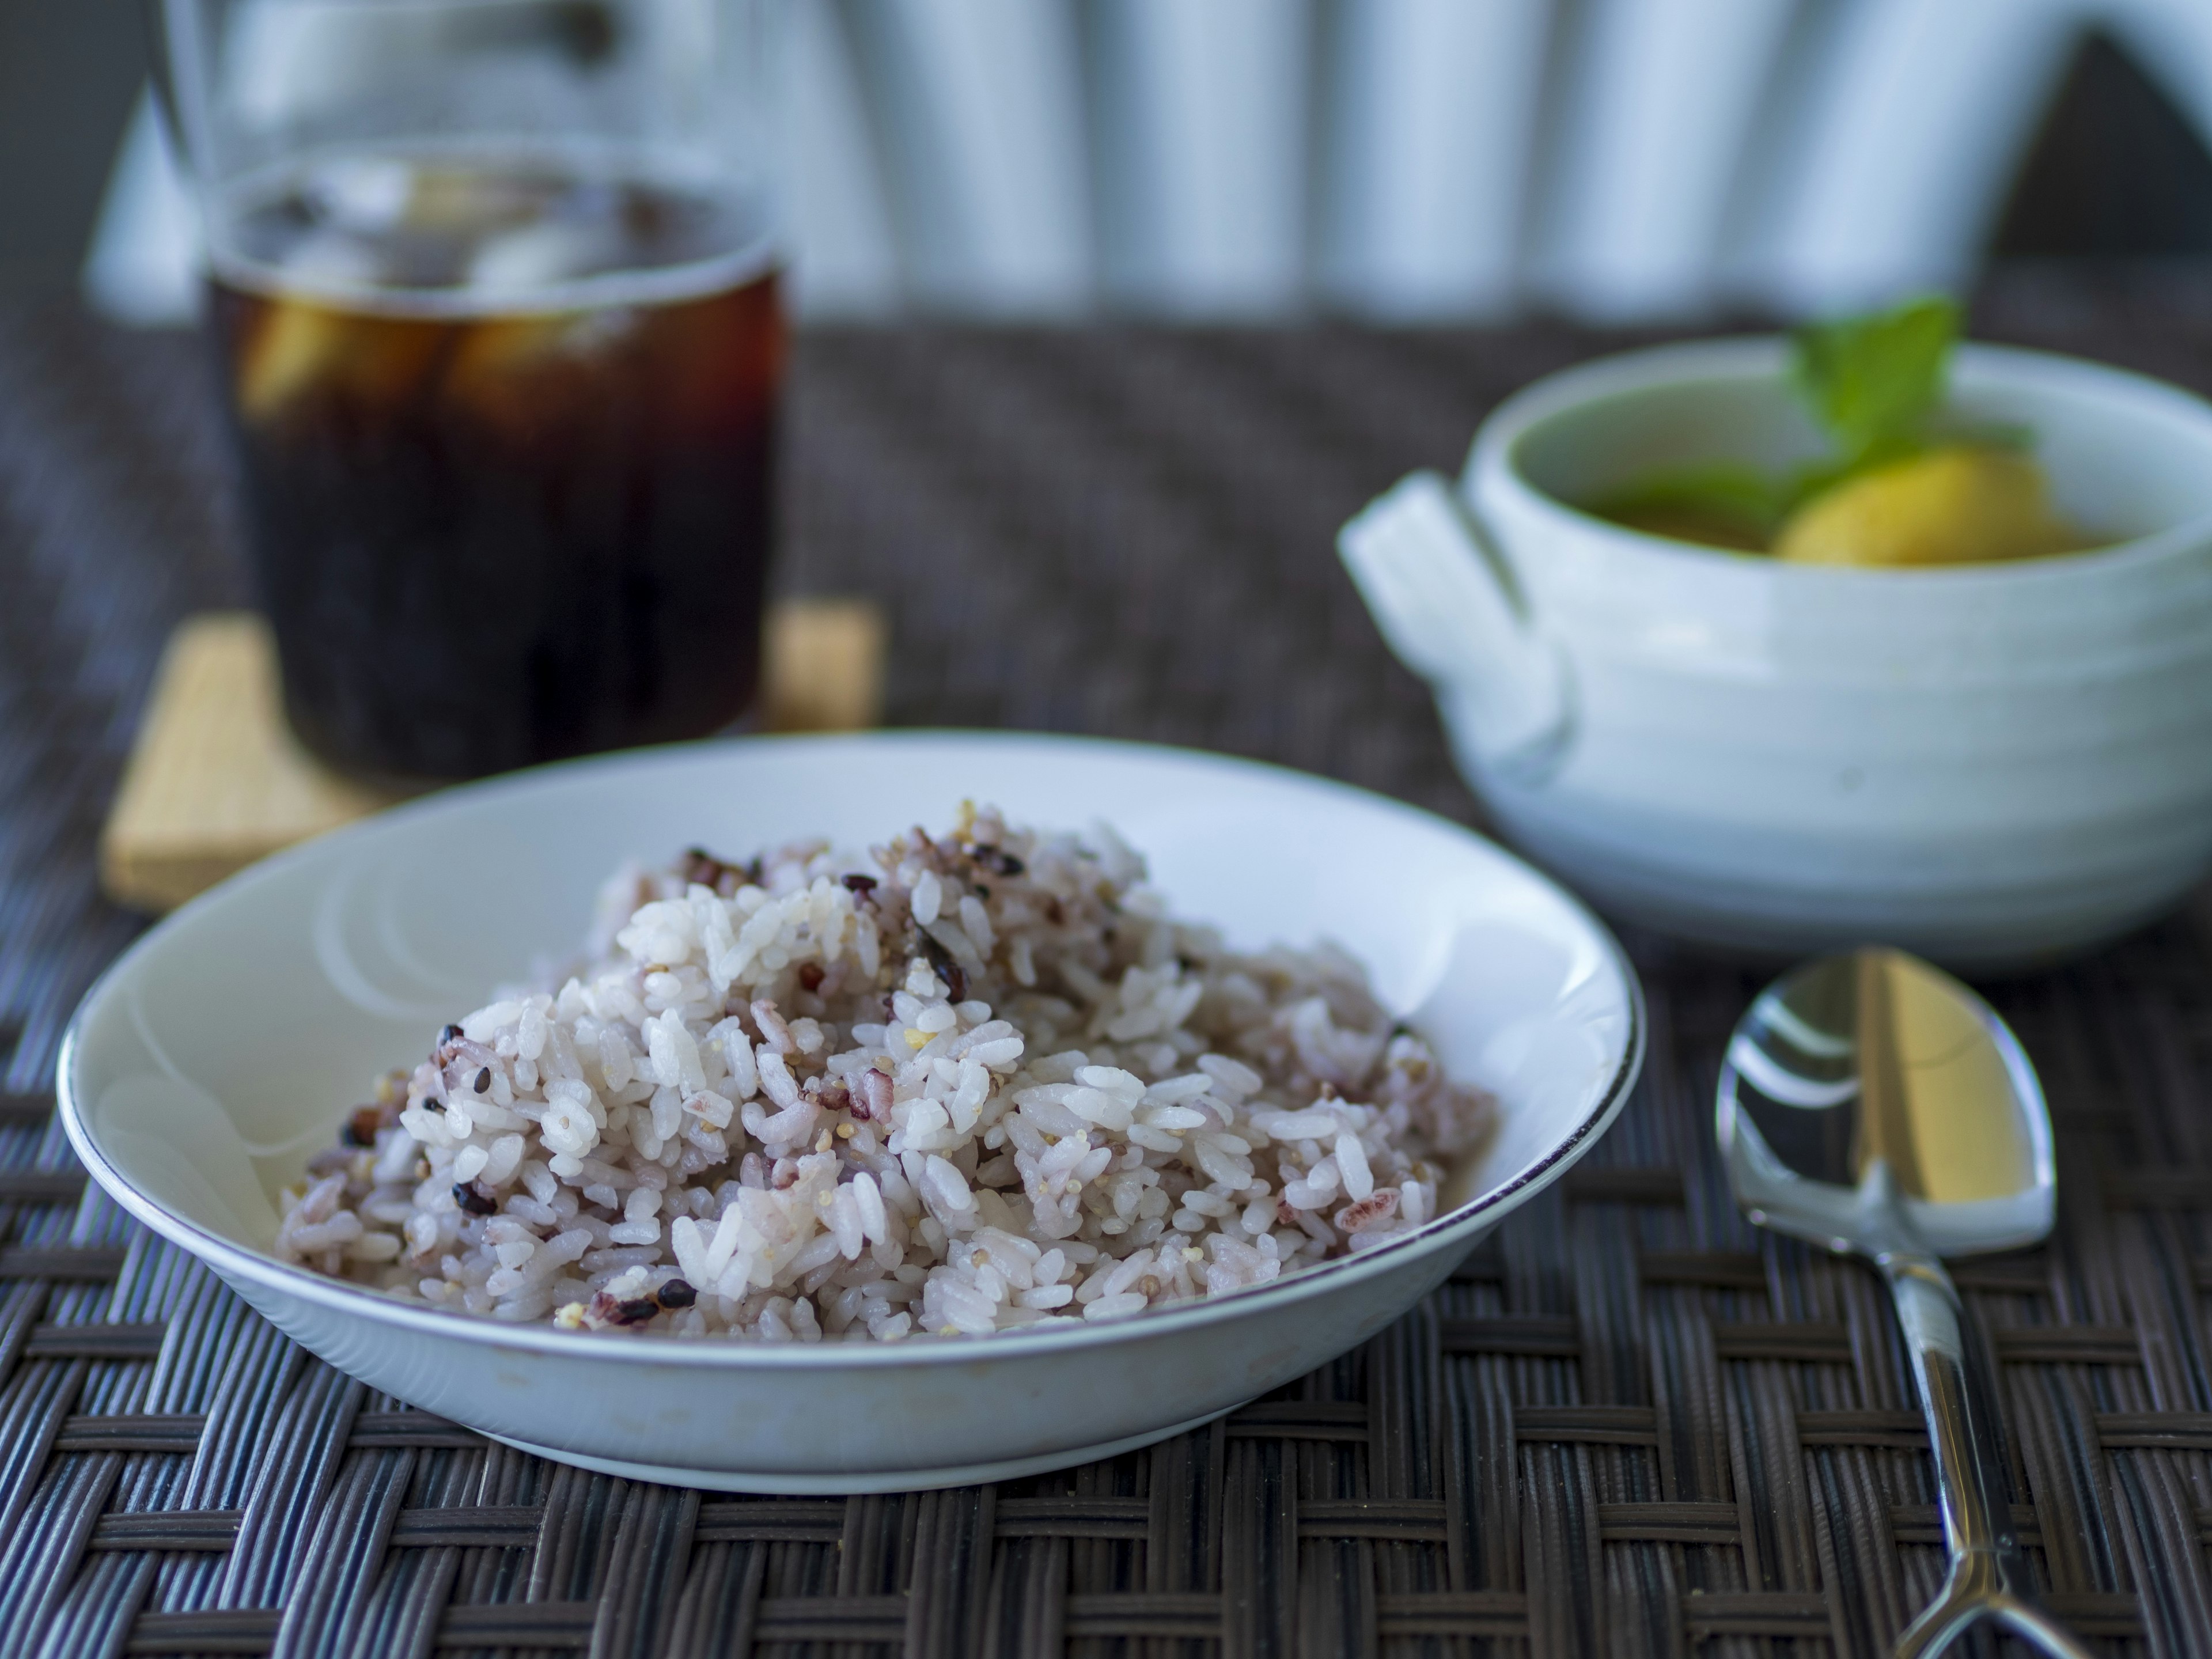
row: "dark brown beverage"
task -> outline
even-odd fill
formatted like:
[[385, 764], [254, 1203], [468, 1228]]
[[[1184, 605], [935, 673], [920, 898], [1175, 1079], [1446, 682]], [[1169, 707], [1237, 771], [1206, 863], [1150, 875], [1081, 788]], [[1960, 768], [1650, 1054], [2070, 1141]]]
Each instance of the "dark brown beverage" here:
[[532, 165], [368, 157], [325, 167], [264, 193], [235, 216], [213, 287], [213, 309], [243, 456], [246, 517], [256, 574], [277, 639], [289, 717], [309, 747], [349, 772], [410, 778], [459, 778], [607, 748], [702, 735], [738, 718], [756, 693], [764, 577], [772, 539], [775, 413], [786, 347], [775, 278], [742, 204], [661, 183]]

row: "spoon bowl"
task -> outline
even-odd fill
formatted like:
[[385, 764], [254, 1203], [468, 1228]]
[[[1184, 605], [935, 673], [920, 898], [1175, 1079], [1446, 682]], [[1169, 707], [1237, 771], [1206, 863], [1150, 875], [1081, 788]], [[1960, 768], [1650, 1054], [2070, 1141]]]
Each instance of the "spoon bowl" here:
[[1815, 959], [1765, 989], [1735, 1028], [1721, 1074], [1717, 1127], [1734, 1191], [1756, 1222], [1840, 1251], [1864, 1251], [1867, 1227], [1882, 1219], [1867, 1208], [1862, 1190], [1879, 1164], [1911, 1239], [1938, 1257], [2023, 1248], [2048, 1236], [2055, 1214], [2056, 1173], [2048, 1110], [2033, 1067], [2009, 1030], [1985, 1002], [1951, 977], [1901, 951], [1869, 949]]
[[1934, 1455], [1949, 1566], [1942, 1593], [1899, 1637], [1898, 1659], [1927, 1659], [1984, 1618], [1999, 1623], [2057, 1659], [2087, 1659], [2085, 1650], [2039, 1606], [2027, 1561], [2012, 1531], [2007, 1461], [1991, 1395], [1965, 1340], [1959, 1297], [1940, 1258], [2021, 1247], [2047, 1237], [2055, 1214], [2056, 1171], [2049, 1114], [2031, 1064], [2001, 1018], [1965, 986], [1904, 951], [1870, 947], [1808, 963], [1762, 992], [1735, 1030], [1719, 1079], [1716, 1131], [1736, 1200], [1756, 1224], [1869, 1261], [1888, 1282], [1914, 1371]]

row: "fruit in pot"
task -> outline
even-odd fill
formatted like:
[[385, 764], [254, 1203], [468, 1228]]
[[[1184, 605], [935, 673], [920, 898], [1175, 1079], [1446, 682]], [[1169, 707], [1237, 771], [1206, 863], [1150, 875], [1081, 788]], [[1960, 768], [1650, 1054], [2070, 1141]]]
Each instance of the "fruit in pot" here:
[[1723, 457], [1666, 465], [1630, 479], [1590, 506], [1598, 515], [1648, 534], [1808, 563], [1902, 568], [2033, 557], [2079, 550], [2096, 544], [2054, 510], [2045, 477], [2027, 450], [2033, 434], [2011, 427], [1978, 424], [1943, 408], [1947, 365], [1960, 321], [1956, 305], [1939, 295], [1906, 302], [1893, 310], [1796, 330], [1789, 379], [1827, 442], [1827, 453], [1778, 472]]
[[1854, 476], [1808, 500], [1789, 517], [1772, 544], [1776, 557], [1798, 562], [1891, 567], [1966, 563], [2050, 555], [2079, 545], [2078, 538], [2052, 508], [2043, 471], [2027, 456], [1987, 446], [1947, 445]]

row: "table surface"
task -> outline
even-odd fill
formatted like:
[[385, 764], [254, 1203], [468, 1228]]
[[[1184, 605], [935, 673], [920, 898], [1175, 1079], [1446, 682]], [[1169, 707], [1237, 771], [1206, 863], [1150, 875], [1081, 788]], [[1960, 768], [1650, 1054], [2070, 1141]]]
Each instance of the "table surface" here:
[[[1753, 981], [1632, 935], [1653, 1014], [1646, 1074], [1617, 1128], [1563, 1184], [1518, 1214], [1423, 1308], [1371, 1344], [1209, 1428], [1119, 1459], [997, 1487], [845, 1500], [739, 1499], [599, 1478], [535, 1460], [404, 1408], [310, 1358], [85, 1182], [48, 1110], [56, 1042], [82, 988], [143, 924], [99, 899], [93, 847], [161, 640], [182, 614], [244, 599], [198, 346], [104, 331], [66, 310], [0, 311], [0, 1653], [428, 1654], [434, 1647], [607, 1654], [1583, 1652], [1875, 1654], [1935, 1589], [1942, 1565], [1925, 1444], [1887, 1301], [1865, 1270], [1756, 1233], [1735, 1216], [1712, 1155], [1709, 1103], [1722, 1043]], [[1452, 465], [1484, 409], [1525, 379], [1617, 341], [1534, 326], [1492, 333], [861, 331], [811, 335], [799, 347], [788, 446], [787, 587], [881, 595], [896, 617], [887, 708], [894, 723], [1019, 726], [1201, 744], [1329, 773], [1473, 822], [1424, 693], [1385, 654], [1332, 556], [1334, 526], [1410, 465]], [[2112, 1651], [2212, 1651], [2212, 930], [2201, 907], [2063, 971], [1991, 988], [2047, 1080], [2066, 1177], [2052, 1243], [1960, 1272], [1974, 1327], [2000, 1366], [2024, 1534], [2058, 1612]], [[2100, 355], [2212, 389], [2212, 322], [2160, 294], [2027, 289], [1984, 319], [1989, 331]]]

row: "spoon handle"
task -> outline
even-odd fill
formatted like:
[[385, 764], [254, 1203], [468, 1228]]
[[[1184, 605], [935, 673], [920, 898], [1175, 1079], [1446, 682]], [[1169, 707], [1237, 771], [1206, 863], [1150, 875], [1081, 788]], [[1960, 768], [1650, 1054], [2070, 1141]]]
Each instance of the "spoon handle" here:
[[2032, 1577], [2012, 1528], [2007, 1468], [1996, 1422], [1988, 1414], [1985, 1395], [1972, 1386], [1956, 1291], [1941, 1263], [1930, 1256], [1898, 1252], [1877, 1261], [1891, 1288], [1920, 1394], [1935, 1462], [1949, 1567], [1942, 1593], [1899, 1638], [1896, 1659], [1931, 1659], [1972, 1625], [1985, 1617], [2012, 1630], [2031, 1646], [2057, 1659], [2089, 1659], [2088, 1651], [2050, 1618], [2038, 1602]]

